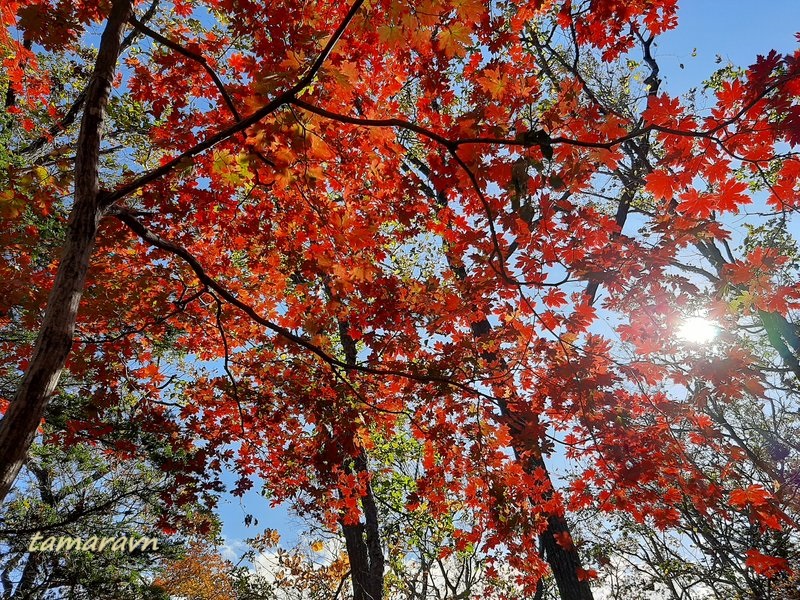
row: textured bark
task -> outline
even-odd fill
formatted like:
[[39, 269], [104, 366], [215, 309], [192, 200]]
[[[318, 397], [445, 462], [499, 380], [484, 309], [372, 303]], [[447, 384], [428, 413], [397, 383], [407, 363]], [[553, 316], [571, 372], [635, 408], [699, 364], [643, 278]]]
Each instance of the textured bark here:
[[[365, 520], [364, 531], [364, 543], [367, 549], [367, 554], [369, 561], [369, 566], [367, 574], [367, 598], [374, 600], [379, 600], [383, 598], [384, 570], [384, 557], [379, 534], [379, 527], [378, 512], [371, 486], [368, 484], [366, 492], [362, 499], [362, 505]], [[367, 472], [367, 462], [366, 455], [363, 451], [356, 461], [356, 468], [362, 472]]]
[[72, 345], [77, 313], [102, 212], [99, 195], [99, 152], [105, 111], [118, 60], [123, 32], [132, 9], [130, 0], [114, 0], [102, 39], [88, 90], [76, 151], [74, 200], [65, 246], [30, 363], [13, 400], [0, 424], [0, 503], [7, 496], [23, 464], [50, 397], [55, 389]]
[[369, 563], [367, 555], [366, 547], [363, 540], [363, 524], [360, 523], [351, 525], [342, 522], [341, 526], [345, 540], [346, 549], [350, 566], [350, 577], [353, 590], [353, 600], [368, 600], [370, 599], [365, 588], [368, 586], [368, 577]]

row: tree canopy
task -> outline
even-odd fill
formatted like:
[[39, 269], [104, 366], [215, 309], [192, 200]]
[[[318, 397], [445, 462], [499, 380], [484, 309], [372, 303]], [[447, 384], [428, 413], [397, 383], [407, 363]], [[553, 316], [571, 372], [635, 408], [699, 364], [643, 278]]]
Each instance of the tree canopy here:
[[[663, 84], [656, 48], [660, 34], [679, 26], [676, 0], [356, 0], [352, 2], [216, 0], [4, 0], [0, 53], [4, 64], [0, 162], [0, 327], [1, 337], [0, 498], [21, 499], [31, 486], [13, 487], [37, 438], [66, 452], [86, 444], [111, 462], [144, 461], [167, 474], [159, 525], [167, 535], [189, 525], [193, 506], [214, 506], [225, 473], [234, 473], [239, 495], [258, 482], [271, 503], [285, 503], [342, 544], [331, 568], [318, 574], [295, 553], [280, 559], [313, 597], [554, 597], [589, 600], [600, 586], [628, 599], [656, 587], [676, 600], [690, 594], [782, 598], [796, 585], [800, 477], [798, 249], [792, 231], [800, 198], [800, 53], [755, 56], [749, 66], [722, 64], [687, 95], [674, 95]], [[179, 566], [210, 581], [231, 565], [199, 548]], [[67, 411], [52, 411], [52, 400], [67, 387], [81, 401]], [[196, 590], [189, 576], [163, 576], [177, 590]], [[220, 596], [250, 597], [232, 582]]]

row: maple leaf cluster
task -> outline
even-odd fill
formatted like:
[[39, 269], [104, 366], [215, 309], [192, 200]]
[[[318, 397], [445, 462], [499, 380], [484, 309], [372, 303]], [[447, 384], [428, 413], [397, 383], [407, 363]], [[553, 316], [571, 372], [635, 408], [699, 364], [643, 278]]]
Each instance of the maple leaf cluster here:
[[[376, 476], [370, 460], [384, 442], [406, 432], [419, 446], [419, 470], [399, 503], [408, 514], [465, 515], [442, 556], [475, 548], [517, 572], [519, 585], [534, 593], [551, 559], [534, 541], [570, 556], [573, 584], [584, 590], [598, 572], [576, 559], [580, 544], [566, 526], [572, 512], [620, 513], [660, 531], [685, 525], [687, 505], [702, 516], [737, 514], [764, 532], [792, 529], [789, 461], [776, 468], [748, 451], [724, 415], [745, 403], [765, 406], [776, 390], [763, 355], [776, 356], [784, 373], [800, 375], [796, 326], [800, 287], [785, 277], [790, 251], [760, 243], [734, 258], [731, 220], [755, 202], [783, 215], [798, 209], [800, 54], [771, 53], [709, 92], [713, 107], [701, 117], [686, 100], [662, 90], [651, 48], [656, 36], [677, 25], [675, 0], [513, 1], [356, 0], [353, 4], [309, 1], [181, 0], [165, 12], [143, 2], [4, 2], [0, 43], [18, 156], [4, 166], [0, 326], [10, 334], [0, 340], [9, 373], [21, 376], [39, 359], [37, 331], [52, 288], [65, 285], [59, 258], [78, 230], [79, 201], [66, 199], [81, 183], [73, 155], [75, 97], [94, 80], [78, 72], [92, 28], [109, 18], [110, 5], [127, 15], [106, 123], [107, 145], [99, 146], [91, 255], [66, 369], [91, 401], [86, 413], [72, 418], [57, 443], [94, 437], [120, 456], [137, 451], [102, 418], [123, 403], [135, 406], [138, 428], [170, 444], [161, 468], [181, 473], [171, 503], [184, 503], [219, 492], [219, 472], [234, 471], [240, 495], [262, 481], [274, 503], [287, 502], [334, 532], [367, 520]], [[674, 334], [682, 318], [699, 305], [721, 326], [713, 353], [690, 348]], [[769, 578], [789, 570], [788, 561], [752, 548], [744, 565]], [[779, 485], [748, 484], [736, 466], [746, 461]], [[572, 465], [567, 485], [557, 484], [547, 465], [556, 456]], [[605, 67], [620, 90], [619, 98], [592, 84]], [[619, 70], [633, 53], [642, 54], [642, 78]]]

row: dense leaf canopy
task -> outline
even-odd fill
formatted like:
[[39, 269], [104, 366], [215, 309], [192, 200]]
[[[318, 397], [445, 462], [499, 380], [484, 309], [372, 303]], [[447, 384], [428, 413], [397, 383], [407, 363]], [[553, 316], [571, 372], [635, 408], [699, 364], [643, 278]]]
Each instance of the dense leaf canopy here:
[[[478, 551], [491, 588], [504, 595], [503, 578], [533, 594], [550, 568], [563, 598], [591, 598], [588, 583], [603, 564], [579, 559], [569, 515], [603, 515], [654, 531], [698, 532], [698, 524], [749, 529], [750, 535], [708, 551], [727, 556], [735, 579], [758, 594], [790, 571], [798, 514], [797, 378], [800, 374], [796, 248], [789, 229], [800, 198], [800, 53], [759, 55], [747, 69], [724, 65], [694, 94], [676, 97], [663, 88], [654, 48], [660, 34], [678, 25], [675, 0], [510, 1], [357, 0], [351, 4], [324, 1], [176, 0], [172, 2], [5, 0], [0, 45], [4, 68], [0, 290], [5, 416], [0, 443], [7, 492], [63, 369], [87, 401], [85, 411], [66, 420], [49, 441], [67, 446], [90, 438], [121, 459], [142, 451], [107, 415], [131, 405], [137, 428], [171, 447], [160, 468], [178, 473], [170, 503], [213, 502], [222, 472], [235, 471], [240, 494], [261, 481], [273, 503], [285, 502], [346, 539], [355, 588], [372, 584], [356, 576], [357, 555], [381, 588], [384, 564], [377, 527], [387, 492], [392, 510], [450, 521], [439, 555]], [[420, 463], [392, 493], [385, 448], [397, 439]], [[699, 345], [676, 332], [690, 316], [712, 321], [713, 343]]]

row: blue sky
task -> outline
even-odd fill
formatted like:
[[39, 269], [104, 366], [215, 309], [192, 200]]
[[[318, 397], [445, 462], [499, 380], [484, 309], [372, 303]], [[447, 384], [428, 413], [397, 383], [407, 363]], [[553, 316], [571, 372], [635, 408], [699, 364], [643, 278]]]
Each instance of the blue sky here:
[[[664, 89], [672, 93], [684, 93], [691, 87], [699, 84], [720, 66], [715, 64], [717, 54], [721, 55], [724, 63], [729, 60], [735, 65], [747, 66], [753, 63], [758, 54], [766, 54], [772, 49], [782, 52], [790, 52], [798, 46], [794, 34], [800, 30], [800, 0], [763, 0], [759, 2], [740, 0], [679, 0], [679, 27], [659, 37], [654, 54], [658, 60], [666, 80]], [[696, 47], [697, 53], [693, 58], [692, 53]], [[678, 67], [682, 62], [684, 69]]]
[[[663, 80], [662, 90], [675, 95], [683, 94], [693, 87], [701, 87], [703, 80], [729, 61], [738, 66], [747, 66], [753, 63], [759, 54], [766, 54], [772, 49], [786, 53], [793, 51], [798, 44], [794, 34], [800, 30], [800, 0], [765, 0], [758, 2], [739, 0], [681, 0], [679, 4], [679, 21], [678, 28], [659, 37], [654, 53], [659, 63]], [[266, 527], [277, 529], [282, 535], [282, 543], [290, 546], [297, 539], [300, 523], [282, 508], [270, 509], [267, 500], [259, 496], [257, 486], [242, 499], [224, 498], [220, 507], [224, 536], [233, 551], [242, 549], [238, 541], [256, 534]], [[244, 528], [243, 520], [246, 513], [252, 513], [259, 521], [258, 527]], [[721, 65], [715, 62], [718, 54], [723, 60]]]

